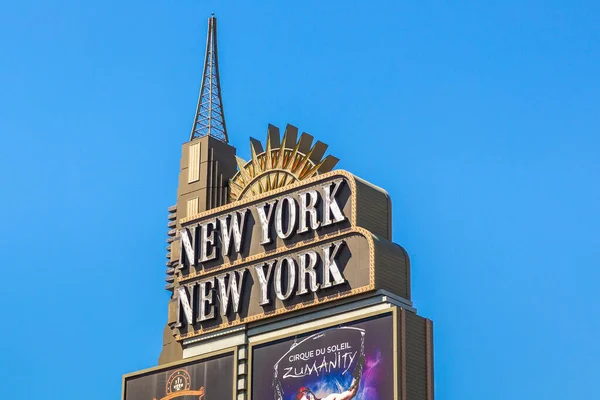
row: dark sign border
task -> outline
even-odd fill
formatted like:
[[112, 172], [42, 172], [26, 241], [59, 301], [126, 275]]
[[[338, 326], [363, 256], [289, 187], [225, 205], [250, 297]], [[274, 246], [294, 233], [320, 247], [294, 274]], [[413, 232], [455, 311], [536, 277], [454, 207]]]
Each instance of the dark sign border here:
[[122, 391], [121, 400], [125, 400], [127, 380], [133, 378], [152, 373], [162, 372], [166, 370], [177, 368], [228, 355], [232, 355], [234, 359], [233, 365], [232, 396], [232, 400], [237, 400], [237, 381], [238, 359], [238, 350], [237, 346], [231, 347], [193, 357], [188, 358], [146, 369], [124, 374], [122, 378]]

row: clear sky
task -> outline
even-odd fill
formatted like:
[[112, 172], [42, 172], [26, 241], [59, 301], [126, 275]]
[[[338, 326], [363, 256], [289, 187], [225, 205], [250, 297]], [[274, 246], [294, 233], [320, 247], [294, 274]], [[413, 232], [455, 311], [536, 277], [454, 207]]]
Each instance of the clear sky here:
[[223, 98], [231, 142], [247, 158], [250, 135], [264, 140], [267, 124], [293, 124], [330, 145], [329, 152], [342, 159], [338, 166], [387, 189], [393, 200], [394, 240], [406, 248], [412, 260], [413, 299], [420, 314], [435, 321], [435, 395], [441, 400], [597, 399], [600, 370], [599, 230], [600, 172], [600, 3], [596, 1], [457, 1], [450, 5], [433, 1], [343, 1], [261, 2], [102, 0], [21, 0], [0, 5], [0, 152], [2, 229], [0, 235], [3, 280], [0, 313], [0, 379], [3, 399], [119, 399], [122, 374], [155, 365], [160, 351], [169, 295], [164, 289], [167, 208], [175, 203], [180, 146], [188, 138], [199, 88], [208, 16], [213, 10], [218, 18]]

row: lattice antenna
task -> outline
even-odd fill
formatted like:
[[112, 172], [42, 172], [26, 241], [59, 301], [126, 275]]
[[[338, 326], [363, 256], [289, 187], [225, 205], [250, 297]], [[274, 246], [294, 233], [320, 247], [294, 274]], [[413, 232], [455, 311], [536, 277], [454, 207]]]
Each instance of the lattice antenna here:
[[228, 144], [228, 137], [225, 120], [222, 101], [218, 65], [217, 28], [217, 21], [213, 14], [208, 20], [208, 29], [205, 59], [202, 82], [194, 122], [189, 140], [209, 135]]

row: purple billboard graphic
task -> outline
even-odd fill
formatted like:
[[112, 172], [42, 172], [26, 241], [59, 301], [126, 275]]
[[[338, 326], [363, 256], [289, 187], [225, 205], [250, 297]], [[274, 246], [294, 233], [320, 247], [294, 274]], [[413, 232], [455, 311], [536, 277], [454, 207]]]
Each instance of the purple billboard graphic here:
[[272, 400], [392, 400], [394, 396], [394, 352], [392, 315], [387, 315], [317, 331], [288, 339], [253, 347], [252, 399]]

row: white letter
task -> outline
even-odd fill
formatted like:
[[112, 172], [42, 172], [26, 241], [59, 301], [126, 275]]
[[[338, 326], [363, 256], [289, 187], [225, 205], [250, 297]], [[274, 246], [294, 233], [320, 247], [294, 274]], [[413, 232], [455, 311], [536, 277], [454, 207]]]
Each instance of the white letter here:
[[[299, 261], [299, 281], [297, 295], [300, 295], [308, 293], [308, 290], [306, 286], [306, 276], [308, 273], [310, 282], [309, 284], [311, 292], [317, 291], [319, 286], [317, 282], [317, 273], [314, 269], [317, 262], [317, 255], [315, 251], [310, 250], [304, 253], [298, 255]], [[307, 267], [306, 262], [307, 256], [310, 261]]]
[[[210, 308], [214, 300], [214, 293], [212, 289], [214, 286], [214, 277], [201, 282], [199, 283], [200, 289], [200, 294], [199, 298], [200, 306], [200, 311], [196, 322], [201, 322], [215, 317], [214, 307]], [[207, 295], [207, 288], [209, 293]], [[207, 312], [208, 308], [211, 310]]]
[[[296, 223], [296, 204], [292, 197], [286, 195], [277, 205], [275, 220], [275, 226], [277, 235], [283, 239], [289, 238], [292, 233]], [[288, 203], [287, 233], [283, 231], [283, 211], [284, 203]]]
[[[266, 244], [271, 243], [271, 240], [269, 232], [269, 226], [272, 214], [276, 201], [267, 202], [262, 205], [256, 207], [259, 215], [259, 219], [261, 224], [262, 230], [262, 234], [261, 243], [262, 245]], [[264, 207], [269, 206], [268, 214], [265, 214]]]
[[[278, 261], [275, 267], [275, 275], [274, 280], [275, 288], [275, 292], [278, 298], [282, 301], [288, 299], [291, 295], [293, 291], [295, 283], [296, 272], [296, 268], [294, 260], [290, 257], [284, 257], [279, 261]], [[283, 262], [285, 261], [288, 267], [287, 270], [287, 276], [286, 293], [282, 292], [282, 276]]]
[[[307, 213], [309, 214], [310, 224], [310, 229], [315, 230], [319, 227], [320, 223], [317, 218], [317, 211], [315, 207], [318, 201], [318, 194], [316, 190], [309, 190], [299, 194], [300, 200], [300, 207], [299, 226], [298, 233], [303, 233], [308, 231], [307, 220]], [[309, 199], [308, 204], [307, 203], [307, 198]]]
[[190, 294], [188, 296], [188, 290], [185, 286], [181, 286], [177, 288], [178, 298], [178, 309], [177, 322], [176, 327], [183, 327], [182, 319], [185, 318], [187, 325], [193, 325], [193, 311], [191, 306], [194, 300], [194, 288], [195, 284], [189, 285], [189, 290]]
[[[217, 257], [215, 248], [214, 247], [214, 229], [216, 225], [216, 219], [208, 221], [204, 224], [200, 225], [201, 229], [201, 262], [203, 263], [207, 261], [215, 259]], [[210, 228], [211, 231], [210, 234], [208, 233]]]
[[[333, 191], [332, 191], [329, 183], [323, 187], [324, 193], [323, 216], [323, 221], [322, 226], [326, 226], [343, 221], [345, 218], [336, 201], [335, 197], [339, 188], [343, 182], [343, 179], [333, 181], [334, 187]], [[334, 220], [332, 222], [331, 218], [331, 213], [333, 213]]]
[[186, 255], [188, 262], [191, 267], [196, 265], [195, 245], [196, 231], [196, 227], [192, 227], [188, 229], [191, 231], [191, 235], [187, 228], [179, 230], [180, 242], [180, 262], [181, 266], [186, 266], [184, 261]]
[[[242, 247], [242, 237], [246, 216], [247, 209], [245, 209], [240, 212], [235, 212], [230, 215], [219, 217], [220, 224], [222, 248], [221, 249], [224, 256], [229, 255], [231, 244], [232, 232], [233, 230], [233, 236], [236, 253], [239, 253]], [[230, 224], [226, 223], [229, 216], [230, 218]], [[237, 218], [239, 213], [239, 219]]]
[[[343, 239], [342, 241], [333, 242], [333, 251], [330, 252], [330, 244], [323, 248], [323, 282], [321, 286], [323, 288], [328, 288], [337, 285], [342, 284], [346, 281], [340, 272], [336, 262], [335, 258], [340, 248], [344, 243]], [[334, 282], [332, 284], [330, 275], [333, 275]]]
[[[233, 271], [227, 274], [217, 276], [218, 286], [219, 284], [220, 299], [221, 303], [220, 308], [221, 308], [220, 312], [223, 317], [228, 313], [229, 300], [230, 294], [232, 297], [233, 311], [236, 315], [238, 313], [241, 291], [243, 284], [246, 269], [239, 271]], [[227, 286], [225, 280], [228, 275], [229, 277]], [[237, 273], [239, 273], [239, 289], [238, 286], [238, 282]]]
[[270, 300], [268, 294], [268, 282], [272, 273], [272, 269], [275, 262], [274, 260], [266, 263], [268, 266], [266, 276], [263, 269], [264, 265], [257, 265], [254, 267], [256, 271], [259, 280], [261, 291], [261, 300], [259, 304], [262, 306], [270, 304]]

